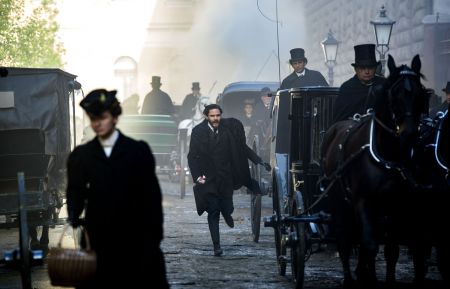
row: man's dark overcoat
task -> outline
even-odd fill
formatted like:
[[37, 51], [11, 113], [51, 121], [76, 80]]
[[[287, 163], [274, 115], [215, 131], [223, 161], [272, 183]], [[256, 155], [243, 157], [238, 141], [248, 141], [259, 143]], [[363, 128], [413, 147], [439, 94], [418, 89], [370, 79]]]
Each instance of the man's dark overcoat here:
[[179, 116], [180, 114], [180, 120], [189, 119], [193, 118], [195, 112], [194, 110], [197, 103], [199, 97], [191, 93], [191, 94], [186, 95], [186, 96], [183, 101], [181, 106]]
[[156, 114], [169, 115], [174, 114], [175, 110], [174, 106], [171, 99], [169, 95], [161, 90], [155, 88], [146, 95], [143, 104], [141, 114]]
[[96, 282], [85, 288], [168, 288], [165, 272], [165, 264], [163, 255], [160, 249], [160, 243], [163, 238], [163, 222], [162, 197], [158, 181], [155, 172], [155, 162], [151, 151], [148, 145], [141, 141], [136, 141], [120, 133], [109, 158], [107, 157], [101, 144], [96, 138], [83, 145], [76, 147], [69, 157], [68, 164], [67, 205], [70, 219], [77, 219], [85, 207], [85, 220], [92, 247], [96, 250], [98, 258], [98, 273]]
[[[248, 159], [255, 163], [261, 163], [261, 159], [252, 149], [247, 146], [245, 133], [243, 125], [239, 120], [232, 118], [222, 118], [218, 130], [228, 134], [230, 141], [230, 149], [231, 153], [230, 158], [232, 167], [233, 189], [236, 190], [244, 185], [250, 189], [254, 189], [249, 170]], [[209, 176], [214, 175], [215, 170], [208, 143], [211, 130], [206, 119], [201, 123], [193, 128], [188, 156], [188, 162], [192, 177], [195, 182], [199, 176], [205, 175], [207, 181]]]
[[328, 86], [328, 83], [320, 72], [314, 70], [310, 70], [305, 68], [305, 75], [299, 77], [296, 73], [295, 71], [286, 77], [282, 82], [280, 88], [280, 90], [284, 89], [288, 89], [292, 88], [310, 86]]
[[375, 76], [371, 85], [366, 85], [362, 83], [356, 75], [341, 85], [338, 96], [335, 101], [333, 107], [333, 122], [347, 119], [353, 117], [354, 113], [365, 114], [368, 108], [373, 108], [375, 99], [371, 95], [369, 98], [369, 91], [374, 87], [381, 85], [386, 81], [383, 77]]

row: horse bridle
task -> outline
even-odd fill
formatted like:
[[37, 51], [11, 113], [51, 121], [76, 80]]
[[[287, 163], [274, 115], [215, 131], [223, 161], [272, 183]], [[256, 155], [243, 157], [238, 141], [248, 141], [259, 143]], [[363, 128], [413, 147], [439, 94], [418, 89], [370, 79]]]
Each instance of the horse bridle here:
[[400, 116], [393, 111], [392, 108], [393, 93], [392, 92], [394, 88], [398, 86], [401, 81], [403, 81], [405, 90], [409, 92], [412, 92], [412, 87], [410, 78], [408, 76], [418, 77], [417, 73], [410, 69], [404, 66], [398, 75], [402, 76], [393, 83], [388, 90], [388, 95], [389, 105], [394, 123], [397, 124], [401, 119], [406, 118], [411, 118], [414, 116], [412, 111], [406, 111], [402, 114]]

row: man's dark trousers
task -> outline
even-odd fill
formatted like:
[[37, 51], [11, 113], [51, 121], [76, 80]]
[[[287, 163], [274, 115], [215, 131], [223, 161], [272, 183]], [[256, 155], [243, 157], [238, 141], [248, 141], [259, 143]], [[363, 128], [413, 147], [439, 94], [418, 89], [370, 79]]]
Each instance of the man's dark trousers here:
[[208, 207], [207, 211], [208, 215], [208, 223], [211, 236], [214, 246], [220, 246], [220, 236], [219, 229], [220, 211], [224, 216], [233, 214], [234, 209], [232, 197], [233, 191], [232, 185], [229, 181], [225, 180], [217, 180], [210, 183], [206, 184], [208, 193], [210, 195], [208, 198]]

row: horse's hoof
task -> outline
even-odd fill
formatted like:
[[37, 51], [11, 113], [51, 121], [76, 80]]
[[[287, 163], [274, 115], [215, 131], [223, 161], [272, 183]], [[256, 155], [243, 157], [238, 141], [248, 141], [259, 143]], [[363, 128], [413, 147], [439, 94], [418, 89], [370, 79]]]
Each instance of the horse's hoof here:
[[353, 289], [355, 288], [355, 284], [354, 280], [350, 279], [348, 279], [344, 278], [341, 282], [341, 288], [344, 289]]

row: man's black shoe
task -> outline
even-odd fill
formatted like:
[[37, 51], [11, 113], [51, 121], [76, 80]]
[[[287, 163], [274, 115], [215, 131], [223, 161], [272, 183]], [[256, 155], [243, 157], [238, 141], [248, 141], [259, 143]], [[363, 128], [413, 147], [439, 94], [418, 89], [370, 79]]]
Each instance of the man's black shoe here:
[[224, 219], [226, 223], [230, 228], [234, 228], [234, 221], [231, 215], [226, 215], [228, 216], [224, 216]]
[[223, 253], [223, 250], [221, 248], [219, 244], [214, 244], [214, 256], [220, 257]]
[[214, 249], [214, 256], [218, 257], [222, 256], [223, 252], [224, 251], [220, 248], [216, 249]]

